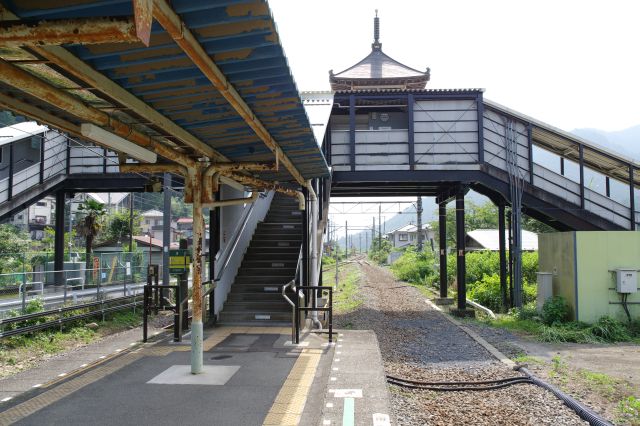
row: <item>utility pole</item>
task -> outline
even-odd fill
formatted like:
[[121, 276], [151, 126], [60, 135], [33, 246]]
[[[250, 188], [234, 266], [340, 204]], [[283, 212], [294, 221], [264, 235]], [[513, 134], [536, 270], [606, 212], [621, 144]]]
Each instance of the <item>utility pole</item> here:
[[378, 227], [378, 249], [381, 250], [381, 242], [382, 238], [381, 227], [381, 206], [379, 203]]
[[337, 290], [338, 286], [338, 279], [339, 271], [338, 266], [339, 260], [338, 251], [339, 245], [338, 247], [337, 230], [337, 223], [334, 224], [334, 228], [335, 256], [335, 287]]
[[348, 257], [348, 235], [348, 223], [349, 222], [345, 221], [345, 261]]
[[417, 217], [417, 252], [423, 252], [422, 229], [422, 211], [423, 213], [422, 204], [422, 200], [420, 194], [417, 199], [416, 211]]
[[376, 229], [375, 222], [375, 216], [373, 216], [372, 219], [373, 219], [372, 224], [373, 222], [372, 229], [371, 242], [372, 248], [373, 250], [373, 246], [375, 243], [375, 227]]
[[134, 208], [133, 199], [133, 192], [130, 192], [129, 197], [130, 195], [129, 202], [129, 228], [130, 232], [129, 237], [129, 250], [132, 254], [133, 252], [133, 206]]

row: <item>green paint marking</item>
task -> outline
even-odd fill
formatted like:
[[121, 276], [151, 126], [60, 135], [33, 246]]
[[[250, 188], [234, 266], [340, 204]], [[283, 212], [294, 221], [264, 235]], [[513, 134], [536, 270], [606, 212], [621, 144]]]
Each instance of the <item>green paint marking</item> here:
[[355, 402], [354, 398], [344, 398], [343, 421], [343, 426], [353, 426], [355, 422]]

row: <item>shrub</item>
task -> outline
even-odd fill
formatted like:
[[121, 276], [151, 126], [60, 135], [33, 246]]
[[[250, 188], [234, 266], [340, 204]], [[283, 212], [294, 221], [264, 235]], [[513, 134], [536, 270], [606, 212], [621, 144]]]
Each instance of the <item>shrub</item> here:
[[490, 275], [484, 275], [481, 280], [474, 283], [469, 286], [468, 297], [480, 304], [494, 311], [500, 311], [502, 304], [502, 299], [500, 289], [500, 278], [498, 274], [494, 274]]
[[[485, 306], [494, 311], [500, 311], [502, 307], [502, 299], [500, 285], [500, 278], [498, 273], [489, 274], [485, 274], [481, 280], [468, 284], [468, 297], [478, 303]], [[523, 282], [523, 305], [527, 305], [536, 300], [537, 294], [537, 287], [534, 283]]]
[[630, 330], [622, 323], [607, 316], [603, 316], [595, 323], [590, 328], [590, 332], [594, 335], [608, 342], [618, 342], [631, 340]]
[[564, 298], [560, 296], [555, 296], [545, 301], [542, 310], [542, 318], [544, 323], [548, 325], [560, 324], [567, 321], [570, 313], [569, 308]]
[[431, 282], [435, 276], [435, 272], [434, 268], [435, 262], [433, 251], [429, 250], [417, 253], [414, 247], [408, 247], [401, 257], [391, 265], [391, 270], [398, 279], [405, 281], [416, 283], [424, 283]]

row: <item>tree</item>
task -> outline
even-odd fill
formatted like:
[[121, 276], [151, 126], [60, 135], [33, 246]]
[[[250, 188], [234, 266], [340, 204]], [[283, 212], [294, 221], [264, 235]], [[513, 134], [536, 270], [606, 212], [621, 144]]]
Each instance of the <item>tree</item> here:
[[[471, 201], [465, 201], [465, 232], [480, 229], [498, 229], [498, 207], [490, 202], [479, 205]], [[447, 227], [447, 247], [456, 247], [456, 232], [455, 205], [448, 205], [446, 221]], [[522, 217], [522, 229], [536, 233], [555, 232], [553, 228], [533, 218], [523, 214]], [[438, 237], [439, 221], [435, 221], [430, 224], [436, 235]]]
[[85, 212], [85, 216], [78, 224], [76, 229], [79, 235], [85, 238], [85, 245], [87, 278], [90, 276], [88, 271], [92, 269], [92, 249], [94, 240], [100, 232], [102, 227], [102, 219], [106, 213], [106, 211], [103, 204], [92, 199], [88, 199], [78, 206], [78, 210], [81, 212]]
[[19, 266], [21, 266], [24, 258], [23, 253], [28, 250], [30, 240], [28, 234], [19, 230], [19, 229], [12, 225], [6, 224], [0, 226], [0, 273], [13, 271]]
[[142, 219], [139, 212], [134, 210], [133, 215], [133, 232], [130, 228], [130, 209], [123, 209], [121, 211], [109, 214], [106, 221], [107, 223], [102, 234], [102, 239], [106, 241], [117, 241], [123, 243], [128, 240], [129, 236], [138, 234], [142, 231], [140, 227]]

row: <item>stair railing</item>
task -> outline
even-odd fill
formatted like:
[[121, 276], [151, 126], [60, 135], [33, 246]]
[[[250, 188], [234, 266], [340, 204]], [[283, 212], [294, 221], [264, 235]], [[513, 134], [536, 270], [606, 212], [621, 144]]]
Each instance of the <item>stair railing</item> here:
[[[293, 279], [282, 287], [282, 296], [292, 308], [292, 343], [297, 344], [299, 343], [299, 321], [298, 317], [299, 313], [298, 309], [299, 299], [304, 298], [304, 294], [301, 294], [296, 287], [295, 284], [299, 277], [302, 261], [303, 247], [301, 246], [296, 266], [296, 270]], [[286, 294], [287, 288], [291, 288], [294, 292], [295, 296], [295, 302], [290, 299]]]

